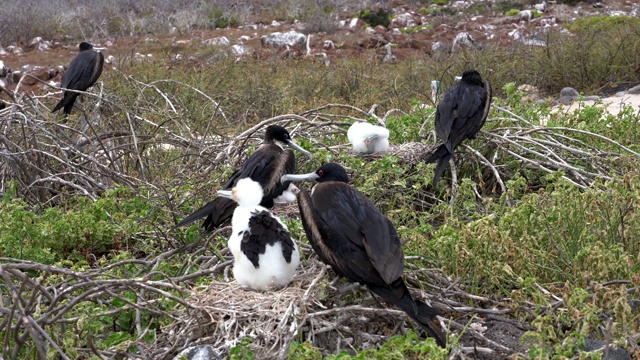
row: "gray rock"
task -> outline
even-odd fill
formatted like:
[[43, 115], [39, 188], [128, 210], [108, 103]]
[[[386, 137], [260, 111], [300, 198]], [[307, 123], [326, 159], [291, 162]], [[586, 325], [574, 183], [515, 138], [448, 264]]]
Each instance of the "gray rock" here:
[[442, 52], [446, 53], [448, 50], [447, 46], [444, 42], [440, 41], [437, 41], [433, 43], [431, 49], [432, 52]]
[[222, 358], [222, 354], [209, 345], [200, 345], [188, 348], [179, 353], [173, 360], [182, 360], [184, 356], [188, 360], [207, 360], [220, 359]]
[[218, 37], [204, 40], [203, 43], [204, 44], [208, 46], [229, 46], [230, 42], [228, 38], [223, 36], [222, 37]]
[[327, 50], [334, 49], [335, 49], [335, 44], [330, 40], [324, 40], [323, 45], [323, 49]]
[[395, 55], [392, 52], [390, 43], [389, 43], [384, 46], [386, 53], [383, 59], [383, 62], [389, 62], [396, 61], [397, 59]]
[[29, 46], [31, 48], [35, 48], [38, 52], [46, 51], [50, 49], [50, 41], [46, 41], [41, 37], [35, 37], [30, 41]]
[[290, 31], [285, 33], [275, 32], [271, 34], [267, 35], [263, 35], [260, 39], [261, 43], [263, 47], [283, 47], [288, 46], [295, 47], [301, 50], [301, 51], [305, 49], [306, 45], [306, 37], [304, 34], [294, 31]]
[[13, 45], [11, 45], [6, 47], [6, 50], [13, 53], [14, 54], [19, 55], [25, 52], [23, 50], [21, 47]]
[[236, 44], [231, 47], [231, 53], [233, 57], [239, 58], [251, 54], [251, 49], [246, 46], [242, 44]]
[[522, 21], [530, 22], [531, 20], [535, 18], [534, 14], [532, 10], [521, 10], [516, 16]]
[[566, 87], [561, 90], [560, 94], [560, 98], [554, 101], [553, 105], [561, 104], [568, 105], [575, 101], [579, 96], [579, 93], [574, 88], [568, 87]]
[[640, 94], [640, 85], [638, 85], [633, 87], [629, 89], [628, 89], [626, 93], [631, 94]]
[[18, 83], [20, 80], [23, 74], [22, 75], [22, 71], [14, 71], [12, 72], [11, 73], [11, 81], [14, 83]]
[[[585, 339], [585, 351], [601, 351], [603, 355], [601, 360], [632, 360], [631, 356], [628, 351], [623, 348], [617, 346], [613, 344], [609, 344], [604, 341], [592, 339]], [[609, 346], [607, 349], [607, 344]]]
[[452, 52], [455, 53], [461, 50], [466, 49], [477, 49], [481, 48], [481, 44], [470, 34], [467, 32], [461, 32], [456, 35], [453, 41], [452, 48]]
[[579, 95], [579, 92], [575, 89], [571, 87], [564, 87], [560, 92], [560, 97], [571, 97], [575, 99], [577, 99]]
[[418, 22], [414, 19], [414, 15], [413, 15], [409, 13], [404, 13], [396, 16], [391, 22], [389, 26], [391, 28], [409, 28], [417, 26]]

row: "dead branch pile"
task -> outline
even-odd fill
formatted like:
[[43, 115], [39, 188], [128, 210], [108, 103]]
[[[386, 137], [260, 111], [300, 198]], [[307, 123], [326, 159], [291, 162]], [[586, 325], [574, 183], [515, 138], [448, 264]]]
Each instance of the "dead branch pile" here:
[[[6, 258], [0, 259], [0, 277], [4, 285], [0, 287], [0, 329], [4, 334], [4, 352], [14, 359], [23, 347], [33, 347], [41, 359], [52, 353], [63, 359], [87, 357], [91, 354], [104, 358], [123, 356], [134, 359], [170, 359], [185, 348], [205, 344], [213, 347], [218, 355], [223, 356], [247, 337], [254, 339], [250, 345], [257, 359], [285, 358], [290, 344], [295, 340], [308, 340], [329, 353], [344, 349], [355, 351], [380, 346], [391, 336], [414, 326], [403, 312], [378, 302], [361, 287], [347, 284], [340, 280], [317, 259], [308, 246], [302, 245], [306, 260], [292, 283], [287, 287], [264, 292], [245, 290], [232, 280], [211, 280], [208, 285], [190, 287], [191, 280], [201, 277], [225, 278], [231, 264], [228, 258], [207, 258], [196, 272], [185, 271], [171, 276], [153, 270], [160, 261], [176, 257], [195, 260], [184, 253], [194, 251], [193, 246], [146, 259], [130, 260], [83, 272]], [[436, 271], [423, 269], [413, 262], [414, 273], [407, 279], [412, 283], [423, 283], [429, 276], [430, 288], [427, 292], [414, 291], [415, 296], [427, 300], [443, 311], [445, 325], [457, 333], [466, 327], [466, 322], [476, 316], [503, 316], [512, 312], [508, 301], [497, 302], [467, 294]], [[96, 340], [108, 337], [110, 333], [126, 329], [104, 329], [104, 334], [88, 333], [90, 347], [78, 347], [71, 353], [62, 347], [70, 333], [83, 334], [83, 328], [90, 318], [126, 316], [132, 317], [136, 336], [114, 348], [99, 350], [94, 344]], [[479, 332], [471, 333], [477, 348], [488, 354], [511, 354], [517, 351], [494, 341]], [[131, 268], [132, 263], [139, 270], [127, 277], [109, 275], [118, 268]], [[89, 302], [104, 310], [91, 313], [75, 312], [74, 307], [86, 307]], [[457, 302], [456, 297], [467, 303], [470, 298], [482, 305], [477, 308]], [[344, 301], [343, 296], [358, 293], [356, 304]], [[463, 347], [457, 350], [461, 356], [475, 350]], [[454, 314], [466, 314], [458, 320], [448, 320]], [[106, 306], [119, 300], [119, 306]], [[491, 310], [482, 308], [487, 304], [493, 305]]]

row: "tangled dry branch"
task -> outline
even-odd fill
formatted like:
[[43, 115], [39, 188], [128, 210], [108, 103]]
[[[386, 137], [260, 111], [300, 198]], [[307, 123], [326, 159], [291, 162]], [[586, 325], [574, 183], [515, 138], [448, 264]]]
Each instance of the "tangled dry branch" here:
[[[285, 288], [259, 292], [242, 289], [236, 282], [225, 278], [231, 265], [230, 256], [214, 257], [200, 256], [196, 259], [190, 254], [209, 244], [192, 244], [154, 257], [124, 261], [101, 268], [82, 272], [15, 259], [0, 258], [0, 274], [3, 284], [0, 288], [0, 331], [5, 334], [3, 352], [15, 358], [22, 347], [31, 342], [40, 358], [46, 358], [52, 348], [58, 357], [64, 359], [94, 355], [104, 358], [122, 357], [144, 359], [170, 359], [186, 348], [198, 345], [208, 345], [219, 356], [228, 355], [230, 350], [247, 338], [254, 339], [250, 345], [257, 359], [285, 358], [291, 341], [308, 340], [329, 353], [345, 349], [354, 351], [381, 346], [392, 334], [404, 332], [413, 325], [403, 312], [380, 303], [362, 287], [345, 284], [319, 261], [308, 245], [301, 246], [305, 261], [291, 284]], [[515, 341], [531, 326], [509, 317], [517, 312], [529, 314], [531, 318], [551, 307], [562, 312], [563, 299], [540, 287], [548, 297], [548, 307], [539, 308], [536, 304], [516, 303], [507, 298], [497, 300], [467, 293], [459, 281], [453, 281], [434, 269], [424, 257], [408, 257], [407, 283], [426, 290], [413, 290], [414, 296], [429, 302], [443, 312], [442, 323], [453, 333], [464, 334], [453, 358], [463, 359], [479, 352], [490, 357], [504, 357], [516, 354], [525, 357], [519, 350], [500, 344], [504, 339], [494, 338], [494, 326], [508, 326], [516, 330]], [[78, 347], [74, 356], [61, 349], [69, 330], [80, 334], [89, 317], [119, 317], [131, 318], [135, 335], [123, 345], [104, 350]], [[182, 262], [199, 263], [198, 269], [186, 269], [174, 274], [159, 273], [156, 269], [157, 264], [174, 258]], [[206, 285], [193, 286], [191, 280], [201, 277], [213, 277]], [[72, 309], [83, 306], [88, 309], [101, 308], [99, 312], [80, 313]], [[123, 331], [115, 323], [112, 329], [103, 329], [105, 338], [110, 332]], [[345, 301], [345, 294], [354, 294], [357, 300]], [[119, 277], [112, 274], [118, 269], [127, 274]]]

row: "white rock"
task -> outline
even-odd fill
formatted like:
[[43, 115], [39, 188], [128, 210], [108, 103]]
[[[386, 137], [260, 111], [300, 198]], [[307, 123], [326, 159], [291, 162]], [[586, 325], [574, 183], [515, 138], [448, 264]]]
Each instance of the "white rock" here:
[[208, 46], [229, 46], [230, 42], [228, 38], [224, 36], [220, 37], [219, 37], [208, 39], [203, 41], [204, 44]]
[[417, 23], [414, 17], [411, 13], [404, 13], [396, 16], [391, 22], [389, 26], [391, 28], [409, 28], [417, 26]]
[[267, 35], [263, 35], [260, 39], [263, 47], [281, 47], [288, 46], [295, 47], [301, 50], [304, 50], [306, 46], [306, 36], [299, 32], [294, 31], [290, 31], [285, 33], [277, 32]]
[[461, 32], [456, 35], [453, 41], [452, 48], [452, 52], [456, 52], [462, 49], [478, 49], [479, 45], [474, 37], [467, 32]]
[[44, 41], [42, 37], [35, 37], [30, 41], [29, 46], [33, 46], [38, 44]]
[[324, 40], [323, 45], [323, 49], [327, 50], [331, 49], [335, 49], [335, 44], [330, 40]]
[[231, 53], [234, 57], [239, 58], [243, 56], [248, 55], [252, 52], [249, 48], [242, 44], [236, 44], [231, 47]]

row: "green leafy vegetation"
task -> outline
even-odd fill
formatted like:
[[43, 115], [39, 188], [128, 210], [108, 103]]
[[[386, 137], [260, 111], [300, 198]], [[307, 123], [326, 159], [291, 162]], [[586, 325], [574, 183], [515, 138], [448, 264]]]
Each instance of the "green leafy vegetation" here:
[[505, 14], [505, 16], [512, 16], [517, 15], [521, 12], [520, 11], [519, 9], [512, 9], [508, 11]]
[[392, 19], [392, 10], [391, 10], [381, 8], [374, 11], [368, 9], [360, 11], [358, 14], [358, 17], [367, 23], [372, 27], [377, 27], [375, 26], [381, 25], [385, 27], [388, 27]]

